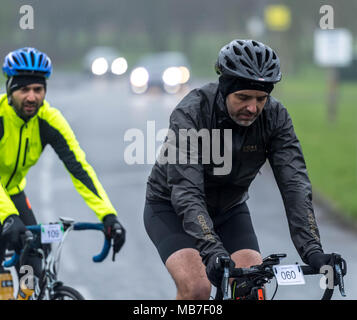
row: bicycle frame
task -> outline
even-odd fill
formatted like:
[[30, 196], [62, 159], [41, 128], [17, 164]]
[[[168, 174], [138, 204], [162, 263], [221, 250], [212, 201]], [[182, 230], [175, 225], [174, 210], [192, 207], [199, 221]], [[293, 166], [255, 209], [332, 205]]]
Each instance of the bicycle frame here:
[[[64, 242], [69, 232], [73, 230], [74, 221], [71, 221], [69, 226], [65, 230], [61, 241], [54, 250], [52, 249], [47, 257], [43, 261], [43, 267], [44, 273], [43, 280], [43, 286], [39, 292], [38, 297], [43, 297], [43, 295], [48, 294], [46, 298], [51, 299], [55, 293], [54, 289], [56, 285], [60, 284], [62, 283], [58, 281], [57, 276], [59, 269], [60, 259]], [[44, 254], [42, 251], [43, 256], [44, 258]], [[40, 248], [39, 250], [43, 251]]]
[[[41, 279], [41, 288], [35, 285], [34, 299], [43, 299], [44, 297], [51, 299], [55, 293], [55, 287], [58, 285], [62, 285], [62, 282], [58, 281], [57, 276], [59, 269], [61, 255], [64, 242], [68, 235], [73, 230], [98, 230], [103, 232], [104, 228], [102, 223], [84, 223], [80, 222], [76, 223], [72, 218], [61, 218], [59, 219], [63, 226], [64, 231], [61, 240], [55, 248], [51, 250], [47, 257], [42, 249], [38, 248], [34, 250], [41, 254], [43, 275]], [[28, 231], [31, 231], [25, 239], [25, 245], [20, 255], [15, 253], [10, 260], [5, 261], [3, 265], [8, 268], [16, 265], [20, 259], [20, 265], [23, 265], [24, 257], [27, 255], [30, 244], [34, 239], [32, 233], [41, 234], [41, 225], [35, 225], [33, 226], [27, 226]], [[92, 260], [95, 262], [101, 262], [108, 256], [111, 245], [111, 241], [105, 238], [102, 250], [99, 254], [94, 256]]]

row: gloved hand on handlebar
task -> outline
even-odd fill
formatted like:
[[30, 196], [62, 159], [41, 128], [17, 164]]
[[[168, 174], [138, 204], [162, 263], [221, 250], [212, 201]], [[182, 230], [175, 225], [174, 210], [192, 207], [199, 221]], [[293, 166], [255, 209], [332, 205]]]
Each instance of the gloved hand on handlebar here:
[[22, 242], [21, 235], [23, 235], [26, 231], [27, 230], [19, 215], [14, 214], [9, 216], [4, 220], [4, 222], [2, 230], [2, 238], [7, 242], [8, 248], [13, 249], [18, 253], [19, 253], [23, 245]]
[[104, 229], [105, 236], [109, 239], [113, 239], [113, 262], [115, 259], [115, 254], [118, 253], [125, 242], [125, 236], [126, 232], [124, 228], [120, 223], [117, 218], [115, 214], [109, 214], [104, 217], [103, 221]]
[[308, 258], [308, 263], [309, 265], [317, 270], [320, 270], [321, 267], [325, 265], [331, 265], [332, 255], [330, 254], [325, 254], [321, 252], [322, 253], [315, 253], [311, 254]]
[[335, 286], [339, 285], [339, 288], [342, 296], [346, 296], [344, 289], [343, 277], [347, 274], [347, 265], [345, 260], [338, 254], [334, 253], [330, 254], [318, 253], [314, 253], [308, 257], [308, 264], [317, 270], [321, 272], [321, 268], [325, 265], [329, 265], [333, 267], [333, 285]]
[[229, 259], [229, 267], [230, 269], [234, 268], [235, 264], [230, 258], [229, 253], [222, 250], [218, 252], [214, 253], [207, 259], [206, 264], [206, 272], [207, 276], [210, 281], [215, 287], [219, 287], [221, 284], [223, 276], [224, 266], [221, 260], [221, 258], [225, 257]]

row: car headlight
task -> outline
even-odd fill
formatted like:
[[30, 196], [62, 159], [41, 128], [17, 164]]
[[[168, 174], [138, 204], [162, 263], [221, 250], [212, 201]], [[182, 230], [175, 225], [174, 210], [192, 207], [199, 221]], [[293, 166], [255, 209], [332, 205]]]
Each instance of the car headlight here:
[[111, 70], [113, 74], [120, 75], [124, 74], [127, 70], [128, 66], [126, 59], [122, 57], [118, 57], [120, 58], [117, 58], [113, 61], [111, 66]]
[[183, 84], [187, 82], [188, 82], [188, 81], [190, 77], [190, 72], [188, 68], [184, 66], [180, 66], [179, 69], [181, 73], [181, 79], [180, 83]]
[[130, 79], [132, 86], [137, 87], [141, 87], [146, 86], [147, 83], [149, 79], [149, 74], [147, 70], [143, 67], [139, 67], [135, 69], [134, 69], [131, 74]]
[[181, 82], [181, 79], [182, 75], [180, 69], [177, 67], [169, 67], [163, 72], [162, 79], [166, 85], [173, 86], [175, 86]]
[[92, 73], [96, 75], [102, 75], [106, 73], [108, 69], [108, 63], [106, 59], [102, 57], [98, 58], [97, 58], [93, 61], [91, 69], [92, 69]]

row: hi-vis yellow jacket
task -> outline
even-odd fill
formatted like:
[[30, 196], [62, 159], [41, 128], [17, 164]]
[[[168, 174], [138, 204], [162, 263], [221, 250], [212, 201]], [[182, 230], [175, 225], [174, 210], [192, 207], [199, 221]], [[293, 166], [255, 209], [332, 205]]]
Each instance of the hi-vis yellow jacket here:
[[98, 179], [93, 169], [87, 162], [85, 158], [85, 154], [80, 147], [72, 130], [60, 111], [51, 107], [47, 101], [44, 101], [37, 114], [27, 122], [17, 116], [14, 110], [8, 103], [7, 94], [0, 95], [0, 222], [2, 223], [10, 214], [19, 214], [19, 213], [9, 197], [24, 190], [26, 183], [26, 175], [31, 166], [35, 164], [39, 158], [43, 150], [47, 144], [51, 145], [63, 163], [70, 175], [74, 185], [79, 193], [101, 221], [105, 215], [116, 212]]

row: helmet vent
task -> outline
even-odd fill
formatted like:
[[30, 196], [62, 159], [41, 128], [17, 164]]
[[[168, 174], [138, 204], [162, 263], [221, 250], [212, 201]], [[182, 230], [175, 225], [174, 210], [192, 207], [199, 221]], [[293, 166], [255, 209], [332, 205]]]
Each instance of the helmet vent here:
[[26, 56], [22, 51], [20, 54], [23, 60], [25, 65], [28, 65], [28, 60], [27, 62]]
[[225, 56], [226, 63], [229, 69], [236, 70], [236, 66], [235, 65], [231, 59], [229, 57]]
[[266, 75], [266, 77], [270, 77], [274, 74], [271, 72], [270, 73]]
[[34, 53], [32, 52], [30, 53], [31, 61], [31, 65], [34, 66], [35, 60]]
[[247, 69], [246, 71], [252, 76], [256, 76], [255, 75], [254, 73]]
[[266, 70], [271, 71], [272, 70], [276, 67], [275, 63], [273, 64]]
[[254, 41], [252, 41], [253, 46], [259, 47], [258, 43]]
[[268, 50], [264, 50], [266, 51], [265, 60], [266, 63], [269, 59], [270, 57], [270, 52]]
[[277, 59], [275, 52], [273, 52], [273, 60]]
[[244, 42], [239, 40], [237, 41], [239, 45], [243, 46], [244, 44]]
[[42, 62], [43, 58], [43, 57], [42, 53], [39, 58], [38, 66], [39, 65], [40, 66]]
[[256, 53], [258, 65], [259, 69], [261, 69], [262, 63], [262, 54], [259, 52]]
[[48, 64], [48, 60], [47, 60], [44, 67], [47, 68]]
[[247, 68], [251, 69], [251, 67], [242, 59], [240, 59], [241, 64]]
[[248, 47], [245, 47], [244, 49], [245, 51], [248, 55], [251, 60], [253, 60], [253, 57], [251, 52]]
[[16, 64], [20, 66], [20, 64], [18, 60], [14, 55], [13, 58], [13, 59]]
[[234, 49], [235, 54], [241, 56], [242, 54], [241, 50], [239, 48], [235, 46], [233, 46], [233, 51]]

